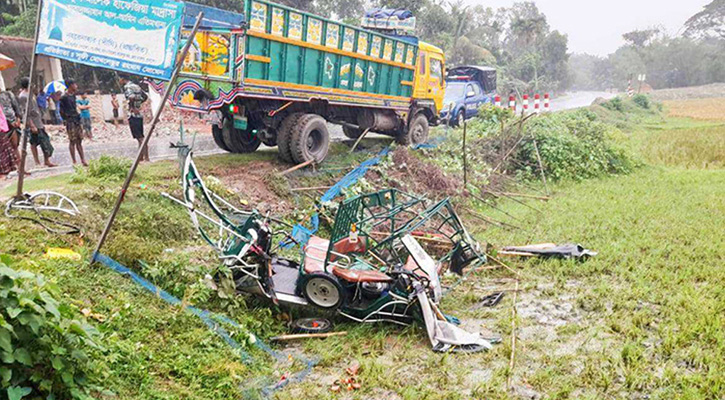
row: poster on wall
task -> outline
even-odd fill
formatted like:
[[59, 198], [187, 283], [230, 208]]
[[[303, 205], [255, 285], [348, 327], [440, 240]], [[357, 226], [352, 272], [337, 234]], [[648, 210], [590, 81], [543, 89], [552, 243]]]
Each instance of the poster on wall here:
[[163, 80], [170, 80], [173, 71], [179, 43], [179, 35], [183, 14], [183, 2], [168, 0], [44, 0], [41, 13], [38, 42], [36, 53], [42, 54], [92, 66], [102, 67]]

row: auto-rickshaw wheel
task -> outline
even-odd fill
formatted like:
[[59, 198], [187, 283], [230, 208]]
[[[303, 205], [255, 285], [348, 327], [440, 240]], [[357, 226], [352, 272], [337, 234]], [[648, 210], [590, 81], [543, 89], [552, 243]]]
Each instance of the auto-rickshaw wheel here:
[[335, 276], [322, 272], [318, 272], [307, 275], [304, 280], [303, 289], [303, 293], [306, 299], [313, 305], [323, 309], [333, 310], [339, 308], [343, 303], [345, 298], [343, 288]]
[[331, 321], [323, 318], [304, 318], [295, 320], [292, 324], [292, 327], [295, 332], [302, 333], [325, 333], [330, 331], [333, 327]]

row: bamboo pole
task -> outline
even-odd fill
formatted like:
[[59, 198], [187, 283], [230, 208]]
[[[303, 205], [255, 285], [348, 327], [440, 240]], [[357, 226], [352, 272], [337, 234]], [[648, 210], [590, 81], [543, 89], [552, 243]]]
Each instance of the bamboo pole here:
[[314, 163], [315, 162], [314, 158], [294, 166], [280, 173], [279, 175], [282, 176], [300, 169], [310, 165]]
[[27, 101], [22, 122], [22, 128], [20, 133], [22, 140], [22, 150], [18, 168], [18, 179], [16, 195], [16, 200], [21, 200], [23, 195], [23, 191], [25, 172], [25, 166], [27, 155], [28, 136], [30, 132], [25, 133], [28, 129], [28, 123], [29, 113], [33, 99], [33, 89], [35, 68], [37, 59], [36, 49], [39, 35], [39, 27], [42, 8], [43, 4], [43, 0], [38, 0], [38, 6], [36, 16], [36, 21], [34, 37], [32, 50], [33, 54], [31, 59]]
[[343, 331], [339, 332], [320, 333], [300, 334], [292, 334], [276, 336], [269, 339], [272, 341], [283, 341], [300, 339], [313, 338], [324, 338], [336, 336], [342, 336], [347, 335], [348, 331]]
[[139, 148], [136, 158], [129, 171], [125, 181], [118, 196], [115, 204], [93, 254], [91, 262], [95, 262], [96, 258], [100, 251], [109, 233], [135, 173], [145, 149], [146, 149], [153, 133], [171, 93], [171, 88], [178, 77], [185, 58], [189, 50], [195, 36], [203, 19], [203, 12], [199, 12], [195, 24], [187, 41], [182, 51], [177, 59], [177, 64], [166, 89], [161, 104], [155, 114], [150, 128], [142, 144]]

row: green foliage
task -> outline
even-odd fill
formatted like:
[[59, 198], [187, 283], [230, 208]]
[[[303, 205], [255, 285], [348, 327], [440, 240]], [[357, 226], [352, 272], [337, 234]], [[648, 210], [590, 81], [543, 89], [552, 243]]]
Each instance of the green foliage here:
[[649, 97], [646, 95], [642, 94], [638, 94], [632, 97], [632, 101], [637, 105], [642, 108], [648, 110], [651, 108], [652, 104]]
[[96, 330], [84, 321], [74, 318], [73, 308], [59, 301], [58, 289], [42, 277], [26, 271], [13, 269], [9, 257], [3, 257], [0, 261], [0, 353], [3, 363], [0, 373], [2, 391], [6, 392], [8, 399], [20, 399], [26, 396], [46, 396], [60, 398], [91, 399], [88, 393], [90, 389], [97, 389], [91, 385], [86, 374], [98, 368], [98, 364], [91, 360], [88, 350], [97, 347], [94, 341]]
[[602, 106], [603, 107], [611, 111], [623, 112], [624, 110], [624, 106], [623, 101], [621, 97], [615, 97], [601, 104]]
[[35, 6], [30, 7], [24, 12], [18, 15], [14, 15], [7, 13], [3, 13], [1, 19], [5, 21], [4, 26], [0, 26], [0, 35], [15, 36], [28, 38], [32, 38], [34, 34], [35, 21], [37, 12], [37, 7]]
[[115, 181], [124, 179], [127, 175], [132, 163], [131, 160], [104, 155], [102, 155], [99, 159], [91, 160], [87, 168], [76, 168], [71, 182], [76, 183], [85, 182], [88, 178], [92, 178], [103, 181]]
[[554, 180], [580, 180], [610, 174], [621, 174], [630, 172], [638, 165], [627, 152], [616, 144], [612, 137], [617, 134], [617, 129], [598, 120], [597, 115], [588, 110], [584, 109], [573, 112], [549, 114], [532, 120], [527, 124], [526, 135], [513, 156], [519, 173], [526, 177], [538, 179], [540, 173], [534, 140], [536, 142], [547, 179]]

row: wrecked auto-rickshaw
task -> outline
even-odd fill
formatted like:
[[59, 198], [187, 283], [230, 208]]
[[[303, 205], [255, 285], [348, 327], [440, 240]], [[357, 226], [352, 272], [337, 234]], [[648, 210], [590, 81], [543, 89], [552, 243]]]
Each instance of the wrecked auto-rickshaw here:
[[[428, 207], [425, 199], [391, 189], [354, 197], [339, 203], [329, 239], [312, 235], [306, 243], [298, 243], [301, 247], [299, 261], [280, 255], [280, 248], [296, 240], [284, 229], [278, 229], [282, 222], [254, 211], [239, 210], [206, 187], [194, 164], [190, 150], [181, 146], [183, 200], [164, 194], [168, 198], [185, 207], [203, 239], [216, 249], [232, 277], [236, 290], [269, 298], [276, 304], [310, 306], [331, 311], [357, 322], [390, 322], [407, 326], [416, 319], [424, 321], [435, 351], [479, 351], [491, 347], [489, 342], [454, 325], [437, 307], [443, 293], [439, 277], [445, 266], [459, 274], [467, 266], [473, 268], [485, 262], [485, 258], [464, 228], [447, 199]], [[447, 251], [437, 262], [425, 251], [416, 238], [448, 244]]]

